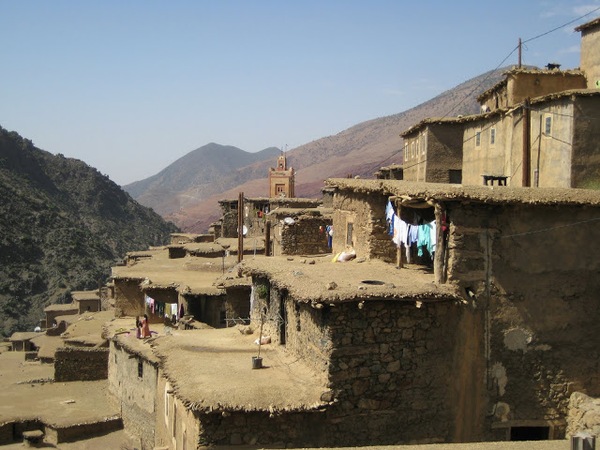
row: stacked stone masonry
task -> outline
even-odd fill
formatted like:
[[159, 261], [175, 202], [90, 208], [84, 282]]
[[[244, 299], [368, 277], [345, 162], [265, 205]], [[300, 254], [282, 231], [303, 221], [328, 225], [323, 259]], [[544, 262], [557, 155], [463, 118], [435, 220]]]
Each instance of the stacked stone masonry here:
[[54, 362], [55, 372], [54, 379], [56, 382], [73, 381], [86, 381], [108, 379], [108, 362], [109, 350], [106, 348], [80, 348], [66, 347], [57, 349]]

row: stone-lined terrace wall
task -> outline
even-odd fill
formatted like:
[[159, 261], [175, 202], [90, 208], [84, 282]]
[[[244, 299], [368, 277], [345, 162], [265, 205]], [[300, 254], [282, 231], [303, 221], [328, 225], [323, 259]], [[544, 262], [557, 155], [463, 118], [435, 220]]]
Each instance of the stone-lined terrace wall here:
[[54, 379], [56, 382], [75, 381], [86, 381], [108, 379], [108, 360], [109, 352], [107, 348], [64, 347], [56, 350], [54, 364]]

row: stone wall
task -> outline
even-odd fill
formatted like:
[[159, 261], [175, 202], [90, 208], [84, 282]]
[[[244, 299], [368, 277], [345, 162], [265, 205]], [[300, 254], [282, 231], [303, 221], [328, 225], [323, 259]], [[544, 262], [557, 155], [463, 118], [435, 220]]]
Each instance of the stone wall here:
[[107, 348], [64, 347], [56, 350], [54, 364], [54, 379], [56, 382], [75, 381], [87, 381], [104, 379], [108, 379], [108, 360], [109, 352]]
[[484, 415], [484, 395], [477, 386], [483, 372], [482, 349], [476, 336], [482, 322], [481, 316], [453, 303], [443, 302], [418, 304], [410, 301], [367, 301], [338, 304], [329, 312], [327, 321], [332, 333], [332, 354], [329, 369], [330, 388], [337, 402], [328, 412], [329, 432], [337, 438], [335, 442], [355, 445], [405, 443], [455, 442], [482, 438], [482, 421], [477, 418]]
[[202, 413], [195, 415], [200, 424], [200, 432], [197, 442], [200, 448], [206, 448], [213, 445], [218, 445], [227, 448], [244, 445], [253, 448], [271, 447], [284, 448], [318, 447], [320, 443], [326, 441], [328, 432], [325, 422], [325, 413], [317, 411], [295, 413], [285, 412], [277, 414], [271, 414], [267, 411], [263, 412], [254, 412], [233, 412], [226, 414], [217, 413], [207, 414]]
[[379, 194], [368, 194], [344, 192], [343, 196], [337, 193], [334, 197], [334, 212], [333, 221], [334, 225], [333, 250], [334, 254], [345, 250], [349, 244], [355, 249], [358, 258], [364, 257], [368, 259], [377, 258], [390, 262], [396, 262], [396, 249], [387, 231], [385, 212], [387, 198]]
[[44, 441], [55, 446], [58, 444], [66, 442], [72, 442], [89, 439], [96, 436], [100, 436], [123, 429], [123, 424], [121, 418], [117, 416], [106, 418], [100, 422], [85, 423], [62, 426], [56, 425], [45, 425], [44, 430], [45, 436]]
[[569, 408], [567, 422], [567, 435], [572, 436], [581, 432], [590, 434], [594, 436], [598, 439], [600, 436], [600, 399], [590, 397], [580, 392], [576, 392], [571, 395], [569, 402]]
[[275, 254], [294, 255], [308, 255], [330, 253], [331, 251], [327, 244], [327, 236], [325, 230], [327, 226], [332, 224], [332, 220], [321, 217], [302, 216], [295, 219], [294, 225], [283, 225], [281, 231], [280, 244], [281, 248], [278, 252], [274, 249]]
[[[327, 410], [322, 427], [313, 428], [313, 435], [319, 435], [318, 446], [460, 441], [480, 440], [485, 438], [484, 423], [486, 400], [485, 386], [480, 382], [484, 377], [485, 369], [481, 337], [483, 333], [483, 317], [481, 313], [450, 302], [419, 304], [413, 301], [371, 300], [342, 303], [315, 309], [308, 304], [293, 302], [286, 292], [270, 286], [266, 297], [256, 297], [253, 318], [255, 326], [259, 325], [257, 312], [266, 307], [263, 335], [271, 335], [272, 345], [285, 345], [287, 351], [297, 356], [315, 371], [315, 382], [322, 382], [328, 386], [330, 399], [335, 401]], [[258, 283], [269, 284], [264, 280], [254, 280]]]
[[[120, 410], [124, 426], [129, 434], [139, 439], [141, 450], [149, 450], [154, 448], [156, 415], [158, 363], [149, 361], [140, 355], [133, 353], [113, 340], [110, 345], [109, 370], [109, 391], [114, 402]], [[142, 374], [140, 378], [140, 364]]]

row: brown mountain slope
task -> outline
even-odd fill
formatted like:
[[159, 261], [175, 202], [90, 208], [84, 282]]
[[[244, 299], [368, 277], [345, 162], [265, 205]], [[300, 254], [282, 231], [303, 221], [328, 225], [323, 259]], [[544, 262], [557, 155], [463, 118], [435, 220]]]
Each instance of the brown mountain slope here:
[[[425, 118], [477, 113], [480, 109], [475, 97], [502, 79], [503, 68], [476, 77], [416, 107], [399, 114], [375, 119], [356, 125], [335, 135], [316, 140], [291, 150], [287, 154], [289, 165], [296, 169], [296, 195], [303, 197], [318, 197], [325, 179], [331, 177], [344, 177], [349, 174], [370, 178], [381, 166], [396, 163], [402, 163], [402, 151], [403, 142], [399, 134]], [[212, 221], [218, 218], [219, 214], [217, 200], [227, 198], [237, 198], [238, 192], [243, 191], [246, 196], [266, 196], [268, 192], [267, 178], [268, 168], [274, 165], [275, 161], [266, 160], [237, 170], [249, 181], [221, 193], [212, 195], [186, 207], [167, 217], [183, 229], [193, 232], [204, 232]]]

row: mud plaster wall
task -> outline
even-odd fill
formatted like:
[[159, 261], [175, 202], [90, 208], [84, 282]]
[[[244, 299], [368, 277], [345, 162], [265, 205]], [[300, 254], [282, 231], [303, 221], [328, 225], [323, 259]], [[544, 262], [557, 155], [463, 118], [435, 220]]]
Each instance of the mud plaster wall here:
[[427, 154], [429, 132], [428, 127], [424, 129], [414, 133], [409, 138], [408, 136], [404, 138], [404, 163], [403, 174], [404, 180], [411, 181], [425, 181], [428, 161]]
[[573, 111], [575, 115], [573, 139], [572, 173], [571, 178], [573, 187], [595, 189], [600, 188], [600, 120], [589, 119], [600, 109], [600, 96], [582, 97], [577, 98]]
[[473, 206], [446, 204], [451, 222], [450, 237], [449, 280], [474, 292], [473, 307], [483, 311], [489, 324], [482, 337], [488, 354], [486, 387], [490, 400], [491, 421], [497, 423], [513, 421], [513, 425], [525, 420], [556, 421], [564, 425], [569, 397], [573, 391], [583, 389], [592, 395], [600, 395], [600, 379], [597, 362], [600, 358], [600, 336], [595, 332], [600, 316], [600, 301], [596, 293], [600, 290], [600, 255], [588, 244], [600, 240], [600, 229], [592, 219], [600, 217], [600, 208], [539, 205]]
[[600, 26], [597, 24], [581, 32], [581, 48], [580, 65], [586, 76], [588, 88], [597, 88], [596, 82], [600, 79], [600, 52], [598, 51], [600, 48]]
[[430, 182], [437, 182], [450, 183], [450, 178], [449, 170], [462, 170], [463, 124], [432, 124], [428, 129], [426, 155], [427, 164], [425, 181]]
[[326, 227], [332, 224], [332, 220], [319, 217], [298, 217], [293, 225], [284, 225], [281, 229], [280, 245], [282, 245], [278, 254], [293, 255], [305, 255], [329, 253], [331, 250], [327, 245], [327, 236], [325, 232]]
[[130, 280], [114, 279], [115, 311], [115, 317], [131, 316], [132, 317], [144, 314], [145, 305], [144, 300], [144, 295], [139, 286], [139, 285], [142, 280]]
[[507, 85], [509, 106], [515, 105], [524, 101], [527, 97], [532, 98], [538, 97], [557, 92], [573, 89], [582, 89], [586, 88], [586, 81], [584, 75], [566, 75], [560, 72], [555, 75], [549, 75], [550, 72], [544, 74], [536, 73], [518, 73], [509, 75]]
[[598, 438], [600, 435], [600, 399], [590, 397], [580, 392], [576, 392], [571, 395], [569, 403], [569, 409], [567, 421], [567, 435], [571, 436], [580, 433], [588, 433]]
[[[109, 383], [109, 391], [114, 402], [120, 410], [124, 426], [128, 433], [139, 438], [143, 450], [154, 448], [155, 423], [157, 387], [157, 369], [155, 365], [129, 352], [117, 343], [111, 342], [110, 347], [108, 379]], [[141, 361], [143, 368], [143, 378], [138, 377], [138, 365]]]
[[92, 348], [76, 348], [66, 347], [57, 349], [55, 353], [54, 364], [54, 379], [56, 382], [75, 381], [86, 381], [108, 379], [108, 349], [104, 348], [100, 349]]
[[[231, 288], [227, 289], [226, 299], [224, 304], [225, 308], [226, 319], [248, 319], [250, 316], [250, 287], [244, 287], [235, 289]], [[228, 321], [226, 326], [234, 326], [237, 322]]]
[[396, 256], [396, 249], [387, 232], [385, 216], [385, 209], [387, 198], [378, 194], [370, 194], [346, 191], [334, 194], [334, 210], [333, 221], [334, 225], [333, 254], [346, 250], [348, 223], [352, 223], [352, 243], [358, 258], [364, 257], [368, 259], [378, 258], [390, 262], [395, 262]]
[[157, 391], [156, 434], [156, 447], [166, 447], [170, 449], [194, 449], [198, 448], [201, 421], [194, 412], [189, 410], [174, 393], [170, 384], [161, 371], [159, 372]]

